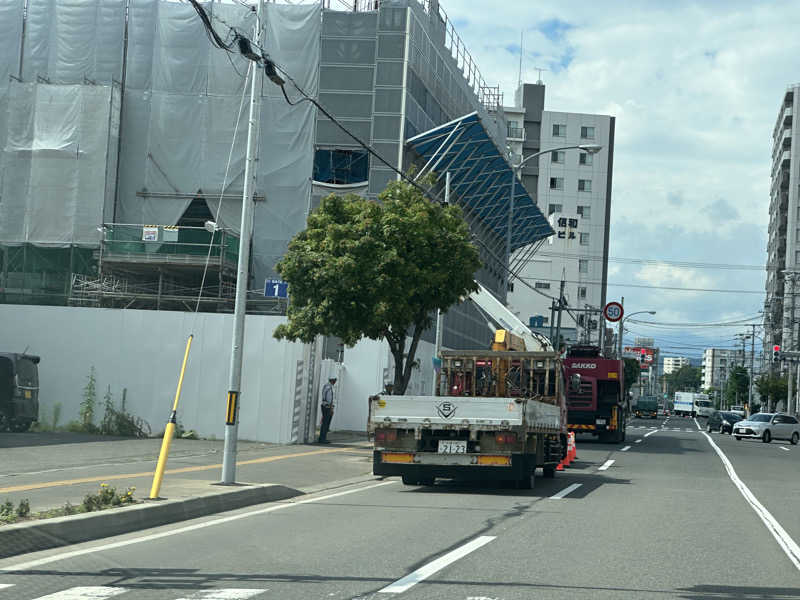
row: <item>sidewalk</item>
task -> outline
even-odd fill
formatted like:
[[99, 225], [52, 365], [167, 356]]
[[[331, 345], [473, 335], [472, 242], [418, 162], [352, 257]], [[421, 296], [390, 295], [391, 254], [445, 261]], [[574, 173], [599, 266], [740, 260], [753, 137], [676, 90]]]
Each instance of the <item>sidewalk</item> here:
[[[0, 503], [10, 501], [16, 505], [21, 499], [28, 499], [34, 512], [63, 506], [67, 502], [78, 506], [86, 494], [96, 492], [102, 482], [122, 490], [135, 486], [135, 498], [140, 500], [148, 498], [161, 441], [155, 438], [142, 440], [66, 434], [4, 434], [0, 435], [3, 460], [0, 466]], [[277, 483], [303, 491], [334, 481], [371, 474], [371, 455], [365, 433], [331, 431], [327, 445], [278, 445], [255, 442], [238, 442], [236, 481], [256, 484]], [[209, 487], [220, 480], [223, 445], [221, 440], [176, 440], [172, 444], [160, 494], [162, 498], [177, 499], [217, 493], [220, 486]]]
[[340, 487], [372, 478], [371, 448], [363, 432], [330, 432], [328, 444], [290, 445], [284, 446], [242, 441], [238, 444], [236, 486], [219, 485], [223, 442], [215, 440], [174, 440], [158, 500], [148, 500], [154, 470], [161, 443], [160, 439], [130, 440], [63, 434], [0, 434], [4, 460], [0, 466], [0, 503], [8, 501], [16, 506], [21, 499], [28, 499], [33, 512], [64, 506], [66, 502], [79, 506], [85, 494], [97, 492], [102, 482], [123, 491], [129, 487], [136, 487], [135, 498], [144, 501], [135, 505], [94, 512], [0, 526], [0, 558], [154, 527], [261, 503], [285, 500], [302, 494]]

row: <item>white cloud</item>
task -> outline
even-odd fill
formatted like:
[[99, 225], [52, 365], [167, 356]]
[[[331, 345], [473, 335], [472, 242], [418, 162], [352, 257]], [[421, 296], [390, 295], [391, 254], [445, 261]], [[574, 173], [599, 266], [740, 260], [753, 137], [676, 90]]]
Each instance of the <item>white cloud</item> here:
[[[546, 109], [607, 114], [617, 117], [610, 254], [614, 256], [717, 263], [764, 264], [768, 215], [772, 132], [785, 88], [800, 78], [800, 36], [796, 35], [797, 4], [790, 1], [760, 2], [737, 0], [723, 2], [660, 1], [624, 2], [506, 0], [502, 3], [442, 0], [442, 7], [459, 23], [458, 30], [489, 84], [499, 82], [510, 104], [517, 81], [518, 57], [508, 49], [519, 42], [520, 28], [525, 30], [524, 82], [536, 81], [535, 65], [545, 67]], [[764, 302], [758, 294], [695, 293], [609, 287], [609, 296], [626, 295], [626, 306], [657, 309], [660, 317], [696, 322], [717, 320], [724, 315], [754, 315]], [[764, 271], [725, 271], [612, 265], [608, 281], [658, 286], [763, 290]]]

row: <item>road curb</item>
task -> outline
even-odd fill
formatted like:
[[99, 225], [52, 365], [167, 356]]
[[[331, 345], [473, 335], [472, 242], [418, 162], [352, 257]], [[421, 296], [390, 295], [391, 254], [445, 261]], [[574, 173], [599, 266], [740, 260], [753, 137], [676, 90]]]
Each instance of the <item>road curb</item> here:
[[146, 502], [132, 506], [16, 524], [0, 527], [0, 559], [18, 555], [127, 533], [236, 509], [256, 504], [283, 500], [302, 495], [301, 491], [282, 485], [264, 484], [243, 486], [217, 493], [192, 498]]

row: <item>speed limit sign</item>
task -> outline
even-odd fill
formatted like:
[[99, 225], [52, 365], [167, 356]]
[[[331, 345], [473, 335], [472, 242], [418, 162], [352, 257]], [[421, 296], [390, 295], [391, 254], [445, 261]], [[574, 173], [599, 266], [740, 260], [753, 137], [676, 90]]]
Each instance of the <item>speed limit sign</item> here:
[[616, 302], [609, 302], [604, 308], [604, 315], [607, 321], [616, 322], [622, 319], [624, 312], [623, 307], [620, 303]]

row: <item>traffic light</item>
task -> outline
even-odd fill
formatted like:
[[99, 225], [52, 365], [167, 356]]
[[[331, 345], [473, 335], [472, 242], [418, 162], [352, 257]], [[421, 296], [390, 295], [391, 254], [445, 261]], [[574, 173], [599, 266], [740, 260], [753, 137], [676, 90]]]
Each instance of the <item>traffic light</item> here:
[[640, 354], [640, 365], [645, 365], [646, 363], [646, 350], [642, 347]]
[[781, 356], [780, 347], [779, 345], [774, 345], [773, 348], [773, 361], [777, 361], [781, 360]]

